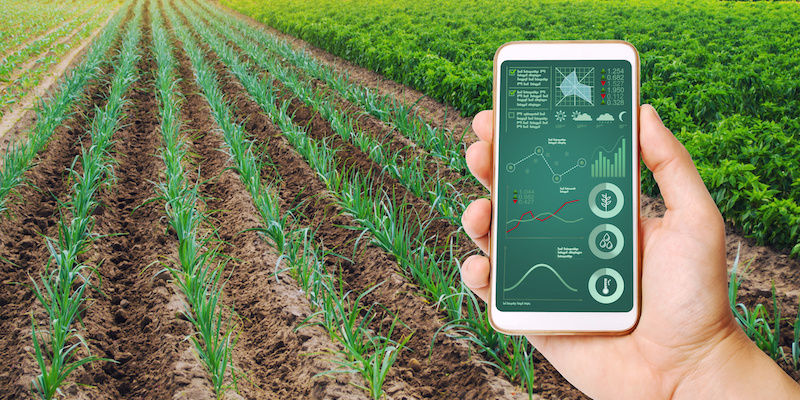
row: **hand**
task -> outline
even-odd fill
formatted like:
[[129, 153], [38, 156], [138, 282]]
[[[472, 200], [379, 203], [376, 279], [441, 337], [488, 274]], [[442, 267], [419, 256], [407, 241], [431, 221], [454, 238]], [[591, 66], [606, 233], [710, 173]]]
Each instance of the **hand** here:
[[[574, 385], [592, 398], [620, 399], [697, 398], [767, 398], [763, 388], [752, 382], [769, 383], [775, 381], [779, 393], [800, 395], [800, 387], [746, 337], [735, 321], [728, 302], [724, 232], [724, 222], [696, 169], [688, 152], [663, 124], [652, 106], [644, 105], [640, 108], [640, 143], [642, 158], [659, 185], [667, 210], [663, 218], [642, 220], [642, 314], [637, 328], [630, 334], [622, 336], [527, 336], [530, 342]], [[473, 175], [491, 191], [493, 126], [491, 111], [483, 111], [474, 117], [473, 128], [480, 139], [467, 150], [466, 159]], [[492, 203], [487, 199], [480, 199], [470, 204], [461, 218], [465, 231], [485, 253], [488, 247]], [[462, 264], [462, 278], [466, 285], [485, 301], [489, 290], [489, 260], [486, 256], [472, 255]]]

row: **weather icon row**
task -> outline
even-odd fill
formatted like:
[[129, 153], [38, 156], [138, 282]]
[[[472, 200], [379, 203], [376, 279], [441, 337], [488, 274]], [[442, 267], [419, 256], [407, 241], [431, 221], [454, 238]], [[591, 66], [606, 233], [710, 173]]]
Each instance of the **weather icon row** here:
[[[582, 122], [589, 122], [593, 121], [602, 122], [613, 122], [617, 120], [623, 123], [623, 116], [628, 112], [623, 111], [618, 114], [616, 119], [613, 115], [609, 113], [605, 113], [601, 114], [594, 118], [587, 113], [578, 111], [573, 111], [570, 117], [573, 121]], [[560, 122], [564, 122], [568, 118], [567, 113], [562, 110], [558, 110], [555, 114], [555, 119]]]

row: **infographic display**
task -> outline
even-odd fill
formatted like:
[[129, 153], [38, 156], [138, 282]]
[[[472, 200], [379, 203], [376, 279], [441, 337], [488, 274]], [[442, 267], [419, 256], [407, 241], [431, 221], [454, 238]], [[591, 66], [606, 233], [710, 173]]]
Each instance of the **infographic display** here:
[[633, 198], [639, 190], [633, 186], [636, 165], [632, 165], [633, 127], [631, 116], [636, 111], [632, 99], [631, 63], [624, 60], [572, 60], [568, 61], [504, 61], [501, 67], [500, 107], [498, 145], [498, 187], [494, 188], [498, 211], [497, 247], [494, 251], [497, 265], [496, 293], [498, 309], [502, 311], [602, 312], [627, 312], [633, 308], [634, 251], [633, 246]]

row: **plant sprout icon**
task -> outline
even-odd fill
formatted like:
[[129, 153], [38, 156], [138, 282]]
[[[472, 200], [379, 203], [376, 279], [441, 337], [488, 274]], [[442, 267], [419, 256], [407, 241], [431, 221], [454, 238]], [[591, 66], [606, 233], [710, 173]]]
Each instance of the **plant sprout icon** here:
[[558, 110], [556, 113], [555, 117], [557, 121], [562, 122], [566, 119], [566, 113], [562, 110]]
[[608, 207], [611, 203], [612, 202], [612, 198], [607, 193], [603, 193], [601, 196], [601, 206], [603, 206], [604, 210], [604, 211], [608, 211]]

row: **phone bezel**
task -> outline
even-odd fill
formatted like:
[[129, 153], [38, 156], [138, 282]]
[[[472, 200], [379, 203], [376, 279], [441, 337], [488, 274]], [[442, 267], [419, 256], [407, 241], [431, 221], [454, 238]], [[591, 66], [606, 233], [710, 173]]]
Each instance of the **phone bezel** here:
[[[494, 293], [497, 264], [494, 251], [498, 217], [498, 207], [492, 190], [492, 215], [490, 249], [491, 272], [488, 310], [490, 323], [497, 331], [508, 334], [598, 334], [617, 335], [629, 333], [637, 326], [641, 311], [640, 177], [639, 129], [640, 81], [640, 65], [638, 53], [633, 45], [624, 41], [532, 41], [510, 42], [503, 45], [495, 52], [493, 72], [493, 132], [499, 132], [498, 108], [500, 103], [499, 92], [501, 75], [497, 71], [504, 61], [549, 60], [628, 60], [632, 66], [632, 76], [631, 104], [635, 105], [632, 113], [634, 160], [630, 165], [634, 188], [639, 188], [633, 195], [632, 211], [634, 224], [633, 246], [634, 252], [634, 304], [630, 312], [506, 312], [497, 310]], [[493, 169], [492, 188], [497, 187], [498, 175], [498, 145], [493, 145]]]

